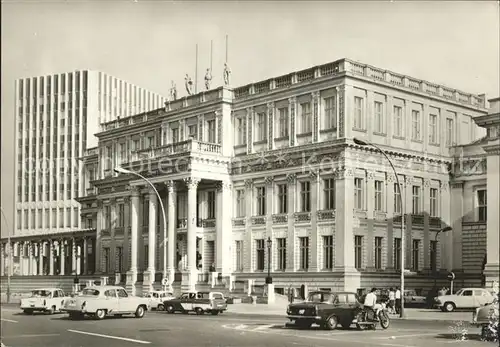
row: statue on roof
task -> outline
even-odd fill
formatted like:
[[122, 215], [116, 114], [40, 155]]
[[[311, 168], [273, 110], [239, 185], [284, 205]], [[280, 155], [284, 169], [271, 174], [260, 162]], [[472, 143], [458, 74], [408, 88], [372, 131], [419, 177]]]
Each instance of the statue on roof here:
[[212, 77], [211, 72], [209, 67], [206, 72], [205, 79], [205, 84], [206, 90], [208, 90], [210, 89], [210, 85], [212, 80]]
[[192, 89], [193, 85], [193, 82], [191, 78], [186, 73], [185, 82], [185, 87], [188, 94], [188, 95], [192, 95], [193, 93]]
[[177, 99], [177, 93], [176, 86], [174, 81], [171, 81], [170, 96], [170, 101], [173, 101]]
[[227, 87], [230, 83], [230, 79], [231, 71], [227, 63], [228, 62], [224, 63], [224, 69], [223, 73], [224, 83]]

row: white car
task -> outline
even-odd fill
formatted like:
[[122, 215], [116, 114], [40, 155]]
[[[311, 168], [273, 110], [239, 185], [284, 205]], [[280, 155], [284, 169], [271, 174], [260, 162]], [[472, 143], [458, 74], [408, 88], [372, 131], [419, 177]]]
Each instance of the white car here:
[[175, 297], [172, 292], [164, 291], [151, 291], [149, 292], [144, 294], [143, 296], [149, 300], [149, 304], [151, 308], [151, 309], [155, 309], [161, 311], [165, 310], [164, 309], [164, 302], [167, 301], [174, 299]]
[[466, 288], [459, 290], [456, 294], [439, 296], [435, 298], [436, 306], [440, 308], [444, 312], [451, 312], [457, 309], [473, 309], [490, 304], [494, 301], [494, 296], [488, 290], [480, 288]]
[[92, 286], [84, 288], [79, 295], [67, 300], [62, 310], [69, 314], [70, 319], [79, 319], [85, 316], [89, 316], [99, 320], [109, 316], [119, 316], [133, 314], [137, 318], [142, 318], [150, 308], [148, 299], [134, 296], [129, 296], [124, 288], [117, 286]]
[[21, 299], [20, 307], [24, 313], [28, 314], [32, 314], [36, 311], [41, 311], [46, 313], [51, 314], [55, 312], [60, 311], [68, 297], [66, 297], [62, 289], [58, 288], [40, 288], [32, 291], [30, 297]]

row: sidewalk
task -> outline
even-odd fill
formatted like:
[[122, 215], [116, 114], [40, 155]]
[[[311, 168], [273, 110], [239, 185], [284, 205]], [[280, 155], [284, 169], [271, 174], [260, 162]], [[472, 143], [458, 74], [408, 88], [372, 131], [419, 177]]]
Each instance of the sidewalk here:
[[[436, 309], [436, 310], [412, 308], [405, 308], [406, 320], [444, 321], [472, 321], [472, 312], [467, 311], [463, 312], [456, 312], [446, 313]], [[265, 304], [232, 304], [228, 306], [228, 313], [255, 315], [261, 315], [281, 317], [284, 318], [286, 315], [286, 306], [273, 304], [269, 305]], [[398, 316], [394, 315], [390, 315], [390, 319], [402, 319]]]

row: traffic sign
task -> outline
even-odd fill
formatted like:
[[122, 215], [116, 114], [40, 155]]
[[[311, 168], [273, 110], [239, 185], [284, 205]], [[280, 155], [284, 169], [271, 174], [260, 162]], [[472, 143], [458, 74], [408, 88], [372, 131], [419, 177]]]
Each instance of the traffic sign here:
[[450, 272], [447, 277], [449, 279], [447, 280], [453, 281], [455, 278], [455, 274], [452, 272]]

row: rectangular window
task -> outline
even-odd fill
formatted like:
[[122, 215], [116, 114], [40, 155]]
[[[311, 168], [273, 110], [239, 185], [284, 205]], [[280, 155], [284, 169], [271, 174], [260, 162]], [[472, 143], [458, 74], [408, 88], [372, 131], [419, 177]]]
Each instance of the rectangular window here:
[[278, 131], [276, 135], [279, 138], [287, 137], [288, 135], [288, 109], [289, 108], [286, 107], [278, 109], [279, 118], [278, 119]]
[[149, 247], [150, 246], [146, 245], [144, 247], [144, 268], [147, 268], [149, 265]]
[[382, 134], [385, 133], [384, 122], [383, 107], [383, 103], [381, 102], [376, 101], [374, 104], [374, 110], [375, 122], [374, 126], [375, 132]]
[[266, 114], [264, 113], [258, 113], [256, 117], [256, 141], [262, 141], [266, 140], [266, 132], [267, 134], [266, 127]]
[[109, 274], [111, 265], [110, 267], [111, 262], [110, 255], [110, 249], [109, 247], [105, 247], [103, 248], [104, 264], [104, 273]]
[[172, 128], [171, 131], [171, 136], [172, 140], [171, 143], [178, 143], [179, 141], [179, 129], [177, 128]]
[[215, 120], [209, 120], [208, 122], [207, 120], [207, 125], [208, 131], [207, 129], [208, 135], [208, 142], [211, 143], [216, 143], [216, 124]]
[[402, 210], [401, 207], [401, 196], [400, 192], [398, 188], [398, 184], [396, 183], [394, 183], [394, 213], [396, 214], [400, 214]]
[[404, 137], [403, 130], [403, 111], [402, 107], [398, 106], [394, 106], [394, 111], [393, 109], [394, 117], [394, 136], [400, 137]]
[[208, 191], [207, 194], [207, 205], [208, 213], [207, 218], [210, 219], [215, 219], [216, 211], [216, 192], [214, 191]]
[[431, 240], [430, 243], [430, 266], [432, 271], [435, 272], [437, 269], [437, 248], [438, 242], [434, 240]]
[[363, 179], [361, 178], [355, 178], [354, 181], [354, 208], [359, 210], [363, 210], [364, 206], [363, 201]]
[[334, 249], [333, 240], [333, 236], [331, 235], [326, 235], [328, 236], [323, 236], [323, 269], [328, 270], [333, 269], [334, 259], [334, 255], [333, 251]]
[[393, 256], [394, 262], [394, 267], [396, 270], [400, 270], [401, 268], [401, 238], [394, 238], [394, 258]]
[[118, 207], [118, 227], [124, 227], [125, 223], [125, 205], [123, 204], [119, 204]]
[[264, 187], [257, 187], [257, 215], [261, 216], [266, 215], [266, 188]]
[[[144, 200], [143, 205], [143, 226], [148, 226], [149, 224], [149, 200]], [[109, 217], [110, 222], [108, 223], [110, 224], [111, 221]]]
[[37, 227], [41, 229], [43, 226], [43, 216], [42, 209], [38, 209], [37, 212], [37, 219], [38, 223]]
[[287, 252], [287, 245], [286, 238], [278, 238], [276, 239], [277, 243], [277, 264], [276, 269], [280, 271], [284, 271], [286, 268], [286, 262], [287, 256], [286, 258]]
[[438, 189], [434, 188], [430, 188], [430, 216], [433, 217], [437, 217], [438, 215]]
[[419, 260], [420, 244], [420, 240], [416, 239], [412, 240], [412, 268], [414, 271], [418, 271], [419, 269]]
[[239, 240], [237, 241], [236, 242], [236, 259], [235, 270], [238, 271], [242, 271], [243, 269], [243, 261], [244, 263], [243, 254], [243, 241]]
[[195, 125], [189, 125], [188, 128], [188, 132], [189, 138], [196, 139], [198, 138], [197, 133], [197, 124], [193, 124]]
[[73, 219], [74, 217], [73, 223], [73, 227], [77, 228], [78, 226], [79, 228], [79, 223], [80, 217], [78, 207], [74, 207], [73, 210]]
[[117, 247], [116, 250], [116, 258], [117, 262], [116, 267], [116, 272], [121, 273], [123, 272], [123, 247]]
[[375, 211], [383, 211], [384, 209], [383, 189], [383, 182], [381, 181], [376, 180], [375, 182], [374, 180], [375, 190]]
[[120, 155], [119, 162], [122, 163], [127, 162], [127, 156], [126, 145], [125, 143], [121, 143], [120, 145], [119, 143], [119, 151]]
[[304, 212], [310, 212], [311, 210], [311, 198], [310, 183], [311, 182], [308, 181], [304, 182], [300, 182], [301, 192], [301, 211]]
[[437, 121], [438, 119], [437, 115], [434, 114], [430, 114], [429, 117], [429, 143], [432, 144], [436, 144], [439, 142], [437, 141], [438, 135], [438, 125]]
[[450, 118], [447, 118], [446, 121], [446, 145], [448, 146], [452, 146], [454, 142], [454, 120]]
[[277, 185], [278, 191], [278, 213], [280, 214], [284, 214], [288, 213], [288, 208], [287, 210], [288, 205], [287, 192], [288, 194], [287, 184], [279, 184]]
[[382, 260], [383, 242], [383, 238], [381, 237], [375, 237], [375, 255], [374, 253], [375, 261], [375, 268], [378, 269], [382, 269]]
[[64, 209], [61, 208], [59, 211], [59, 227], [62, 228], [64, 227]]
[[354, 128], [359, 129], [363, 129], [363, 101], [364, 99], [360, 97], [354, 97]]
[[359, 269], [363, 267], [363, 236], [356, 235], [355, 238], [354, 250], [355, 254], [354, 253], [355, 259], [355, 266], [358, 270]]
[[420, 212], [420, 207], [421, 201], [420, 197], [421, 191], [421, 187], [419, 186], [413, 186], [412, 189], [412, 213], [415, 214], [419, 214]]
[[309, 267], [309, 237], [300, 237], [299, 240], [299, 263], [300, 261], [299, 268], [301, 270], [307, 270]]
[[237, 134], [236, 145], [242, 145], [246, 144], [246, 131], [245, 122], [246, 122], [245, 118], [237, 118], [237, 130], [236, 128]]
[[324, 207], [322, 207], [326, 210], [334, 210], [335, 208], [335, 180], [331, 178], [327, 179], [323, 179], [324, 186]]
[[243, 189], [239, 189], [237, 190], [236, 191], [236, 216], [239, 217], [243, 217], [246, 215], [245, 212], [245, 190]]
[[412, 110], [412, 140], [420, 140], [420, 131], [421, 127], [420, 118], [420, 112], [416, 110]]
[[264, 270], [265, 256], [265, 240], [263, 239], [254, 240], [256, 241], [256, 270], [258, 271], [262, 271]]
[[45, 211], [45, 228], [49, 228], [50, 226], [50, 212], [47, 208]]
[[71, 219], [72, 213], [71, 215], [71, 210], [70, 208], [66, 208], [65, 215], [66, 213], [66, 227], [71, 227]]
[[312, 131], [312, 125], [311, 110], [311, 106], [310, 102], [306, 102], [308, 103], [304, 103], [300, 104], [301, 116], [300, 120], [301, 130], [301, 134], [305, 134], [313, 132]]
[[486, 222], [487, 220], [487, 192], [486, 188], [481, 190], [477, 190], [477, 196], [478, 216], [478, 221], [481, 222]]
[[336, 116], [335, 101], [335, 97], [329, 97], [324, 99], [324, 129], [336, 129]]

